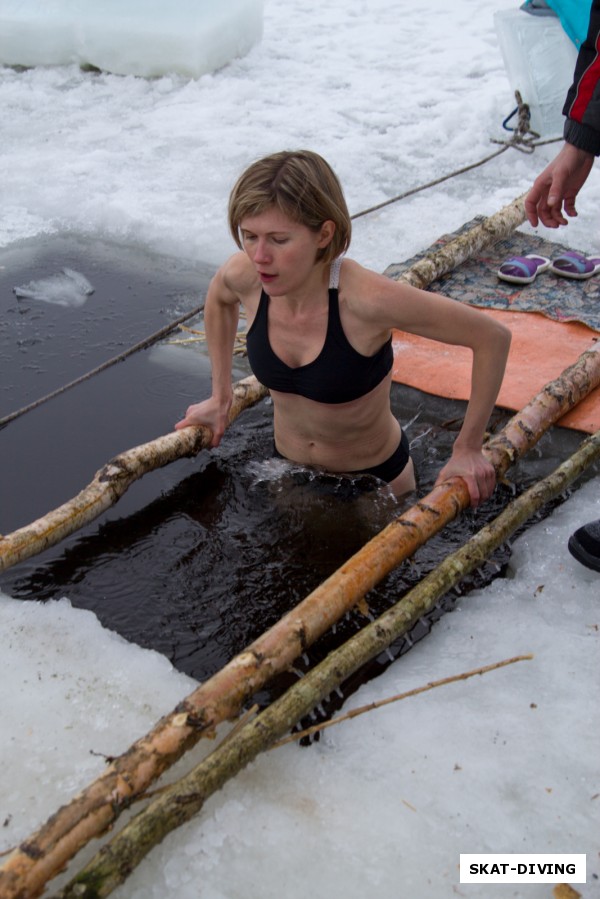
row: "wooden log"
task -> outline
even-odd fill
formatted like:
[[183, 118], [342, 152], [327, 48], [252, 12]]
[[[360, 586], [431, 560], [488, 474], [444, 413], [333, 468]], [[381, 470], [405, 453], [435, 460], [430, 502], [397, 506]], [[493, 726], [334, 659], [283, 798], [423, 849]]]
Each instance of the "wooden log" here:
[[[45, 883], [94, 836], [100, 834], [171, 765], [203, 736], [212, 733], [218, 723], [235, 717], [246, 702], [276, 674], [284, 670], [394, 568], [468, 506], [470, 496], [462, 478], [454, 478], [435, 488], [430, 494], [392, 522], [289, 613], [183, 701], [125, 753], [112, 761], [103, 774], [60, 810], [9, 856], [0, 870], [0, 896], [4, 899], [38, 896]], [[560, 377], [545, 387], [525, 409], [523, 422], [517, 414], [491, 443], [490, 454], [499, 474], [536, 442], [541, 434], [600, 382], [600, 345], [595, 345]]]
[[485, 451], [499, 473], [503, 472], [520, 456], [534, 446], [549, 427], [549, 423], [560, 423], [560, 419], [582, 399], [599, 386], [600, 380], [600, 341], [595, 341], [582, 355], [557, 378], [549, 383], [519, 412], [507, 423], [499, 434], [486, 443]]
[[[126, 491], [132, 483], [147, 473], [181, 458], [195, 455], [210, 445], [212, 435], [207, 427], [191, 427], [165, 435], [147, 443], [130, 449], [116, 456], [98, 471], [88, 486], [66, 503], [34, 522], [6, 536], [0, 536], [0, 572], [54, 545], [96, 518], [115, 503]], [[229, 418], [230, 423], [244, 410], [265, 396], [268, 391], [252, 376], [234, 384], [234, 399]]]
[[401, 600], [378, 619], [364, 628], [302, 678], [271, 706], [231, 736], [187, 775], [165, 790], [116, 835], [54, 899], [96, 899], [107, 896], [124, 881], [150, 850], [176, 828], [191, 819], [211, 796], [261, 752], [269, 748], [349, 677], [413, 627], [421, 617], [431, 611], [445, 593], [480, 565], [543, 505], [564, 491], [587, 467], [600, 458], [600, 430], [584, 442], [575, 454], [550, 475], [517, 498], [495, 519], [457, 551], [448, 557]]
[[396, 280], [403, 281], [422, 289], [438, 278], [452, 270], [485, 247], [505, 238], [517, 227], [524, 222], [526, 217], [524, 203], [527, 194], [523, 194], [505, 207], [464, 233], [457, 236], [435, 251], [413, 264], [408, 270], [397, 275], [393, 274], [393, 267], [388, 268], [387, 273]]

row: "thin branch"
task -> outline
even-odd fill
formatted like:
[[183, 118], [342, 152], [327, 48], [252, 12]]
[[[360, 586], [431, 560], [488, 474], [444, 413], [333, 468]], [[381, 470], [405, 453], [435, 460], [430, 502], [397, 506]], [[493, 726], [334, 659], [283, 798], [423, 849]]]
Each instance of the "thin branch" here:
[[361, 706], [333, 719], [314, 725], [299, 732], [295, 732], [274, 744], [269, 748], [274, 749], [299, 740], [351, 719], [393, 703], [418, 695], [436, 688], [467, 679], [477, 675], [482, 675], [490, 671], [494, 670], [526, 660], [530, 660], [535, 657], [531, 654], [526, 654], [474, 669], [470, 671], [440, 679], [399, 694]]

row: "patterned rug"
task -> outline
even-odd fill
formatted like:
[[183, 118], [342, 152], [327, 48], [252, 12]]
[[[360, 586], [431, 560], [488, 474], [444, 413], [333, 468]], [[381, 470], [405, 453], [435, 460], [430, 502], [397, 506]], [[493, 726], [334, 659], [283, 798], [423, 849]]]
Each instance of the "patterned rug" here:
[[[547, 272], [541, 273], [531, 285], [511, 285], [499, 280], [496, 273], [501, 263], [511, 256], [534, 253], [554, 259], [568, 248], [558, 244], [516, 231], [508, 239], [500, 241], [431, 284], [430, 289], [463, 302], [482, 308], [483, 313], [500, 320], [512, 330], [513, 338], [505, 375], [497, 402], [499, 406], [513, 410], [520, 410], [550, 381], [557, 377], [597, 340], [596, 332], [600, 332], [600, 274], [586, 281], [570, 281]], [[470, 394], [471, 352], [464, 349], [395, 330], [393, 379], [428, 393], [444, 397], [467, 400]], [[600, 386], [559, 421], [561, 425], [592, 434], [600, 428]], [[421, 258], [482, 221], [479, 216], [453, 234], [443, 236], [428, 250], [402, 263], [389, 266], [385, 274], [394, 279]]]
[[[571, 280], [557, 276], [548, 271], [540, 274], [531, 285], [508, 284], [497, 278], [498, 267], [511, 256], [521, 256], [533, 253], [552, 259], [572, 248], [516, 230], [508, 239], [500, 241], [432, 283], [428, 288], [470, 305], [514, 312], [538, 312], [558, 322], [580, 321], [595, 331], [600, 331], [600, 273], [586, 281]], [[456, 232], [441, 237], [427, 250], [404, 262], [390, 265], [384, 273], [394, 279], [424, 256], [428, 255], [481, 222], [484, 217], [477, 217]]]

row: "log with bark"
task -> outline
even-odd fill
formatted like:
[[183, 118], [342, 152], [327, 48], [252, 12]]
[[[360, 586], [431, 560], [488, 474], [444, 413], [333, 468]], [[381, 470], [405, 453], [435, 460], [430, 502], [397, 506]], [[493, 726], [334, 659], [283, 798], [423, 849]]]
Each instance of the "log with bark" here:
[[[8, 535], [0, 536], [0, 572], [54, 545], [95, 519], [118, 500], [134, 482], [149, 472], [164, 466], [180, 458], [197, 455], [201, 450], [209, 446], [212, 436], [210, 429], [203, 427], [192, 427], [175, 431], [144, 444], [120, 453], [99, 470], [92, 481], [74, 498], [36, 521]], [[229, 417], [229, 424], [244, 410], [265, 396], [268, 391], [253, 377], [249, 377], [236, 383], [233, 388], [234, 398]]]
[[[462, 478], [454, 478], [435, 488], [431, 493], [391, 523], [288, 614], [182, 702], [124, 754], [113, 760], [104, 773], [59, 811], [9, 856], [0, 870], [0, 895], [5, 899], [38, 896], [45, 883], [93, 837], [110, 827], [122, 812], [202, 736], [212, 733], [218, 723], [235, 717], [246, 702], [275, 675], [291, 666], [296, 658], [370, 591], [379, 581], [469, 505], [468, 489]], [[547, 386], [491, 440], [487, 451], [499, 475], [538, 441], [541, 434], [600, 383], [600, 343], [582, 355], [578, 361]]]
[[585, 440], [576, 453], [555, 471], [516, 499], [495, 519], [457, 551], [450, 555], [399, 602], [333, 652], [256, 718], [229, 737], [187, 775], [167, 788], [116, 835], [54, 899], [97, 899], [108, 895], [123, 882], [151, 849], [169, 833], [192, 818], [203, 806], [207, 799], [240, 771], [261, 752], [269, 748], [360, 668], [381, 653], [425, 616], [450, 589], [477, 568], [527, 520], [546, 503], [560, 494], [592, 464], [600, 459], [600, 431]]
[[506, 237], [517, 227], [525, 221], [524, 201], [527, 194], [523, 194], [498, 212], [485, 219], [464, 233], [453, 238], [437, 250], [425, 256], [414, 264], [406, 271], [398, 275], [390, 274], [396, 280], [401, 280], [422, 289], [438, 278], [452, 270], [484, 248]]

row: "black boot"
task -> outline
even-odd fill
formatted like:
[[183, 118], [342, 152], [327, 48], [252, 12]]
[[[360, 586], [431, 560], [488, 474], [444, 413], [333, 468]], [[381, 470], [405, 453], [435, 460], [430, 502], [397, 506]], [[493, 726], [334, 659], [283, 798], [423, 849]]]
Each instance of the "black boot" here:
[[569, 539], [568, 548], [571, 554], [581, 563], [585, 566], [596, 571], [600, 571], [600, 519], [583, 526], [574, 532]]

